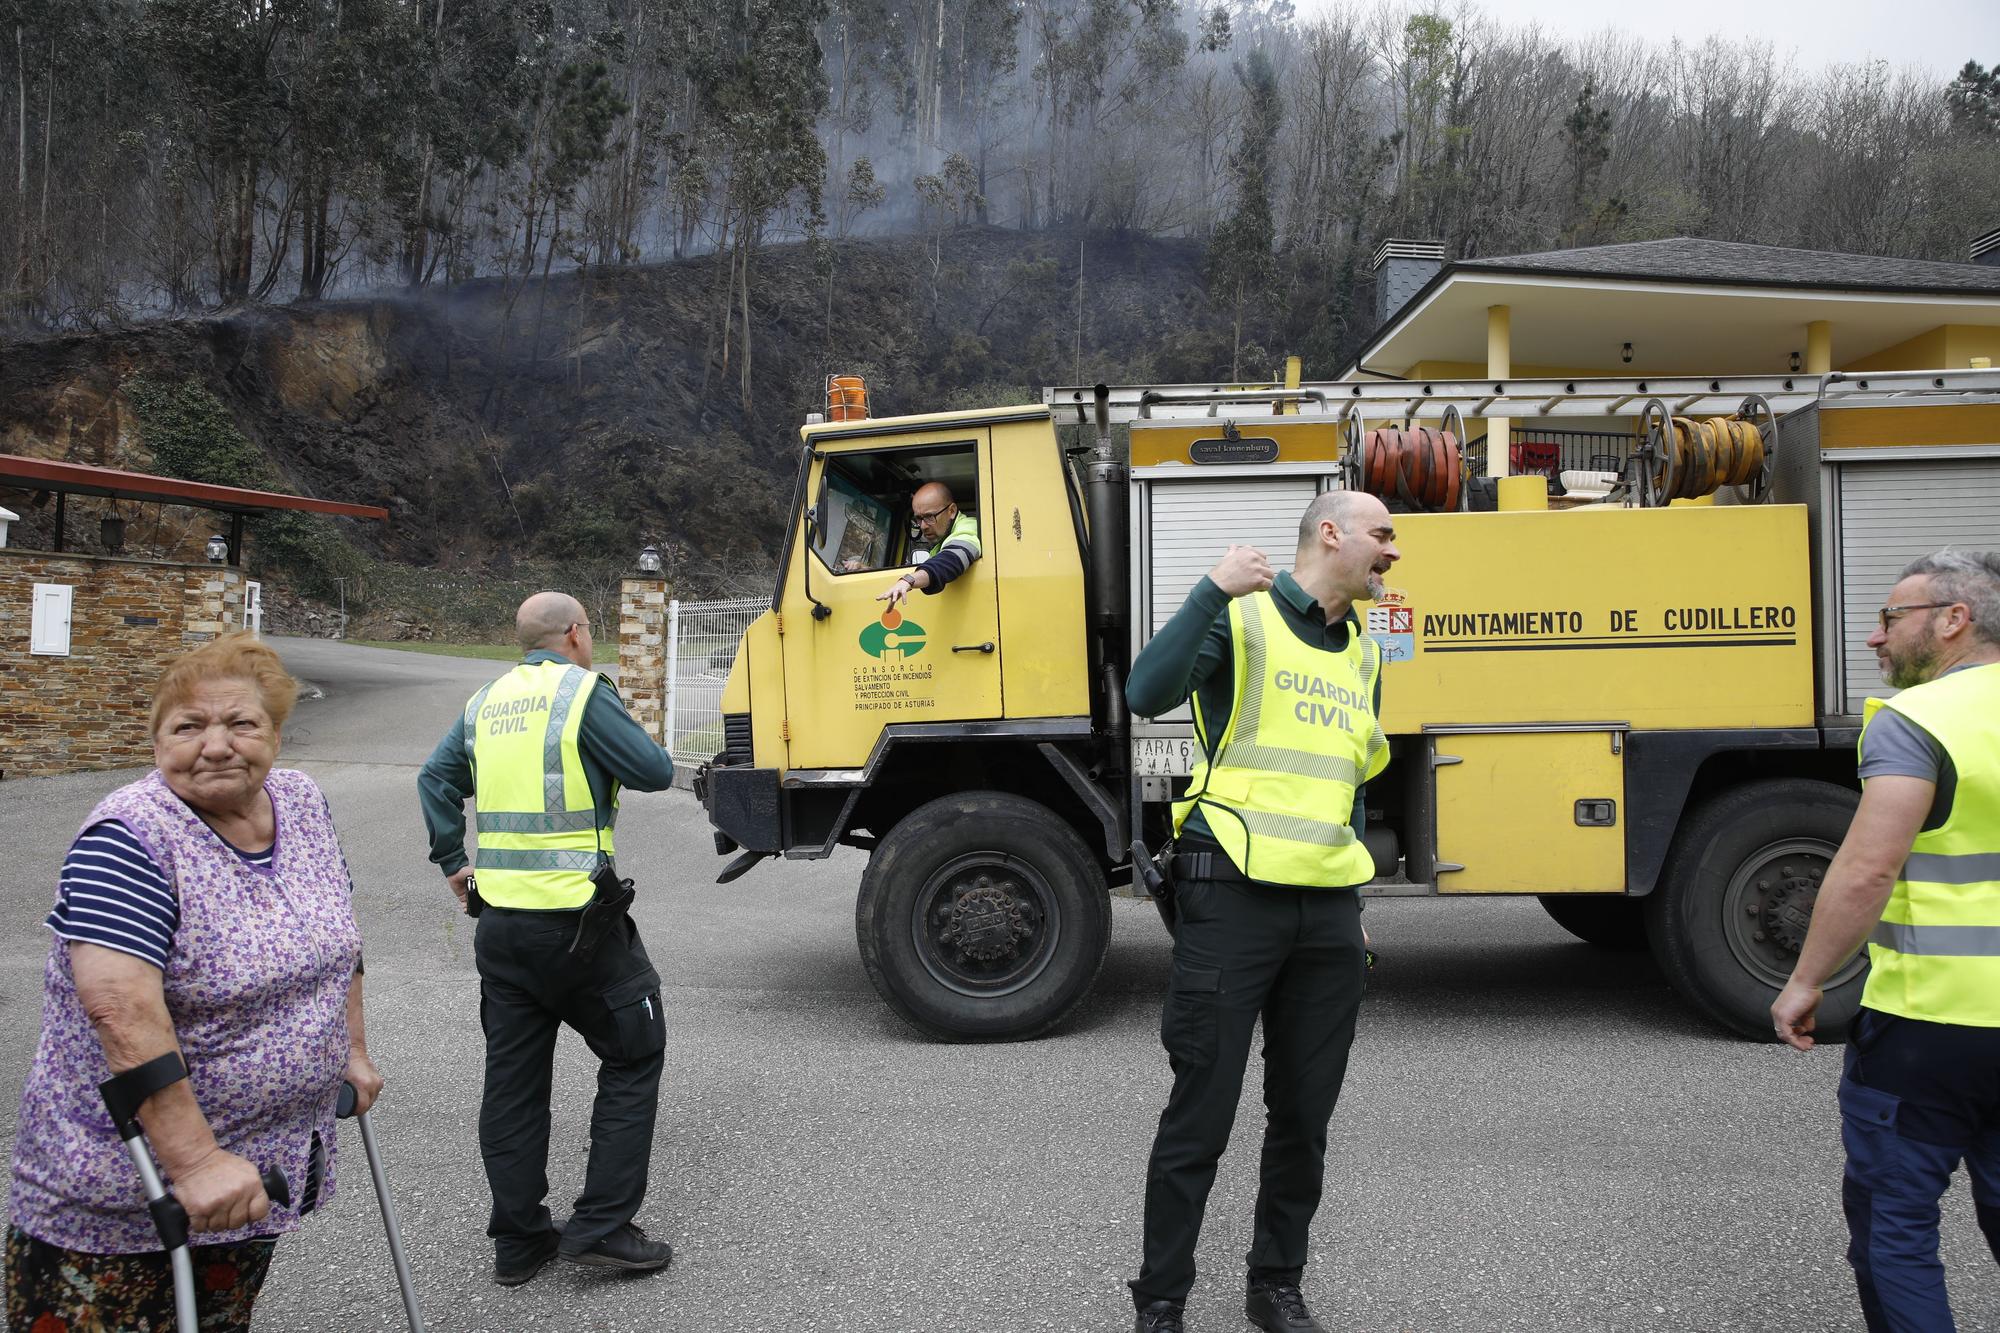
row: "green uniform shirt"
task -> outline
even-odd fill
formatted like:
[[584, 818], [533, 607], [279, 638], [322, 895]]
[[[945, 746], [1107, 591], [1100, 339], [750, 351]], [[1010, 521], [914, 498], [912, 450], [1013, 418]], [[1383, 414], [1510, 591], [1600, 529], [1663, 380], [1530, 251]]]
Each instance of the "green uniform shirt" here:
[[[1232, 640], [1227, 612], [1230, 600], [1206, 575], [1191, 590], [1181, 609], [1151, 638], [1132, 665], [1126, 688], [1128, 708], [1140, 716], [1157, 717], [1198, 694], [1202, 713], [1214, 728], [1212, 739], [1222, 736], [1233, 710], [1235, 695]], [[1359, 621], [1353, 610], [1329, 625], [1317, 603], [1287, 570], [1278, 572], [1272, 588], [1273, 600], [1288, 628], [1306, 645], [1337, 652], [1346, 650], [1349, 634], [1359, 632]], [[1182, 832], [1213, 840], [1199, 809], [1186, 819]], [[1365, 787], [1357, 789], [1352, 824], [1358, 838], [1365, 823]], [[1378, 674], [1373, 705], [1379, 718], [1382, 686]]]
[[[601, 828], [610, 818], [612, 782], [637, 791], [661, 791], [671, 785], [673, 766], [669, 754], [629, 715], [608, 680], [589, 693], [576, 743]], [[464, 805], [475, 787], [462, 719], [456, 717], [417, 777], [422, 810], [431, 845], [429, 857], [448, 876], [469, 863], [464, 848], [466, 825]], [[538, 649], [525, 655], [524, 662], [568, 662], [561, 654]]]

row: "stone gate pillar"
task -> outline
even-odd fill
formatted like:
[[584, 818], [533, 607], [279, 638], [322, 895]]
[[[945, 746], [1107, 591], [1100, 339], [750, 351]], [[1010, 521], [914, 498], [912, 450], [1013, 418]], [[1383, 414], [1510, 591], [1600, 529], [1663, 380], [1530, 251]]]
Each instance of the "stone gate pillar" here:
[[671, 744], [665, 735], [667, 583], [662, 577], [629, 577], [621, 581], [618, 650], [621, 695], [631, 716], [661, 744]]

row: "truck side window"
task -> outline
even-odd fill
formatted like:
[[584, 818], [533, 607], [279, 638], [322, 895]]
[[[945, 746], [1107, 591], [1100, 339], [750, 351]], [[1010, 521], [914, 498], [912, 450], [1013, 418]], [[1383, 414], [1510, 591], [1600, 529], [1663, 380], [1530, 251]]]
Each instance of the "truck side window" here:
[[973, 442], [836, 453], [825, 462], [824, 512], [820, 514], [812, 551], [826, 569], [837, 575], [904, 567], [912, 562], [915, 543], [912, 498], [925, 483], [940, 482], [950, 489], [961, 513], [976, 513], [978, 490], [977, 455]]

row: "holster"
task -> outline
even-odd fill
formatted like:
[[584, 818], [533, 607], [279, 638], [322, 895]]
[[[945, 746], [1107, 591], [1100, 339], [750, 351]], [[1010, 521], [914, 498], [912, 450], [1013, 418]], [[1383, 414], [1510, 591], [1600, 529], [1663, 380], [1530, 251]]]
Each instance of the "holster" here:
[[1157, 855], [1149, 852], [1142, 840], [1133, 840], [1131, 851], [1135, 880], [1147, 891], [1171, 936], [1176, 933], [1178, 916], [1174, 882], [1176, 851], [1171, 841]]
[[611, 857], [601, 856], [591, 879], [594, 886], [593, 897], [580, 914], [577, 931], [569, 951], [572, 958], [579, 962], [586, 962], [594, 955], [605, 934], [628, 914], [635, 895], [634, 880], [618, 879]]

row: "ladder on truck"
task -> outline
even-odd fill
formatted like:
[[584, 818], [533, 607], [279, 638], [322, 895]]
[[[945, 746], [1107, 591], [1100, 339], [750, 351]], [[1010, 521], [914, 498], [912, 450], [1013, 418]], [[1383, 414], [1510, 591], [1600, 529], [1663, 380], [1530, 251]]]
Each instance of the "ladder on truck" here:
[[1638, 417], [1653, 403], [1672, 416], [1739, 412], [1747, 400], [1756, 399], [1771, 413], [1780, 414], [1815, 403], [1887, 402], [1919, 396], [1930, 403], [1988, 401], [2000, 393], [2000, 369], [1858, 373], [1642, 377], [1433, 381], [1373, 379], [1300, 383], [1296, 386], [1200, 384], [1051, 387], [1041, 395], [1059, 424], [1123, 424], [1142, 419], [1217, 416], [1229, 408], [1266, 406], [1272, 414], [1326, 415], [1371, 420], [1442, 418], [1450, 408], [1461, 418]]
[[[1195, 419], [1252, 413], [1336, 420], [1344, 447], [1343, 469], [1354, 485], [1370, 423], [1437, 421], [1456, 442], [1466, 440], [1466, 419], [1532, 422], [1557, 418], [1635, 418], [1637, 443], [1608, 499], [1649, 508], [1668, 502], [1682, 468], [1672, 437], [1690, 416], [1729, 416], [1755, 424], [1763, 444], [1754, 479], [1740, 491], [1752, 503], [1768, 490], [1771, 463], [1780, 449], [1779, 420], [1785, 413], [1811, 405], [1876, 405], [1920, 401], [1930, 406], [1993, 401], [2000, 396], [2000, 370], [1970, 369], [1805, 375], [1672, 376], [1438, 381], [1378, 379], [1314, 382], [1279, 387], [1213, 384], [1061, 386], [1045, 389], [1042, 397], [1058, 425], [1096, 425], [1101, 439], [1112, 425], [1151, 420]], [[1488, 475], [1505, 476], [1505, 454], [1489, 458]]]

